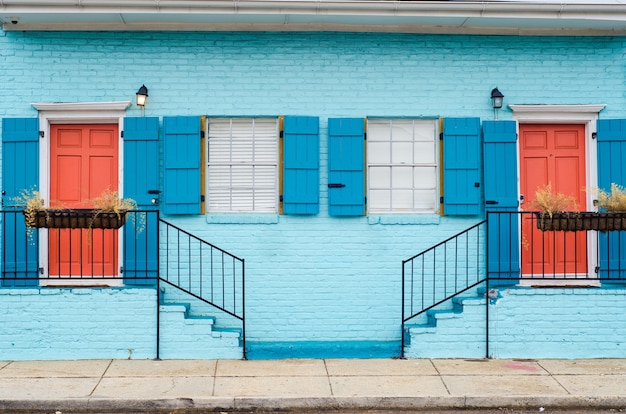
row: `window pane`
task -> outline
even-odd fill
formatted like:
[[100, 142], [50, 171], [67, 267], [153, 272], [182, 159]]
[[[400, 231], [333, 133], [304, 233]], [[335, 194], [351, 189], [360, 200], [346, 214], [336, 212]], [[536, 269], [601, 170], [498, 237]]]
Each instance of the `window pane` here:
[[389, 142], [374, 142], [368, 141], [367, 152], [368, 160], [370, 164], [389, 164], [391, 161], [391, 148]]
[[390, 174], [391, 168], [389, 167], [370, 167], [369, 173], [369, 178], [370, 188], [374, 189], [379, 188], [389, 188], [390, 186], [391, 172]]
[[371, 190], [370, 193], [369, 204], [369, 208], [374, 211], [390, 211], [391, 205], [391, 190]]
[[395, 142], [403, 141], [406, 142], [413, 142], [413, 120], [394, 120], [390, 122], [392, 130], [392, 140]]
[[438, 207], [437, 197], [435, 190], [415, 190], [414, 195], [414, 205], [416, 210], [427, 211], [435, 211]]
[[392, 192], [392, 203], [393, 211], [411, 211], [413, 207], [413, 191], [409, 189], [403, 190], [394, 189]]
[[413, 170], [414, 182], [414, 188], [419, 189], [434, 189], [436, 186], [436, 167], [417, 167]]
[[389, 121], [383, 120], [368, 120], [367, 125], [367, 130], [368, 140], [379, 141], [389, 141], [391, 137], [389, 126]]
[[392, 145], [392, 164], [413, 164], [413, 144], [410, 142], [394, 142]]
[[417, 164], [436, 164], [436, 144], [431, 139], [431, 142], [416, 142], [413, 147], [413, 151], [414, 161]]
[[392, 172], [392, 185], [394, 189], [398, 188], [403, 189], [409, 189], [413, 188], [413, 167], [393, 167]]

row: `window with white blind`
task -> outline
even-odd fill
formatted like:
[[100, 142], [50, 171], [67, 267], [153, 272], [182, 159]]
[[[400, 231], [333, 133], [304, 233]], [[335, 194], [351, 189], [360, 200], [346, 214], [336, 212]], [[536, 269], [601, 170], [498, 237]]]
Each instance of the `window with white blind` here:
[[277, 118], [207, 118], [208, 139], [207, 196], [207, 212], [253, 212], [264, 213], [277, 212], [278, 200], [278, 145], [279, 127]]
[[370, 213], [437, 213], [439, 204], [438, 187], [437, 121], [421, 119], [367, 119], [368, 209]]

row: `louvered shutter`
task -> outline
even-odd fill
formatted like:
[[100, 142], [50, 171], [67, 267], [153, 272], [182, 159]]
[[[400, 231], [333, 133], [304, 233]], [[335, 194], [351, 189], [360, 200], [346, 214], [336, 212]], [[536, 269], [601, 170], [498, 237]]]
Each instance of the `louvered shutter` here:
[[155, 117], [124, 118], [124, 196], [134, 199], [137, 203], [138, 210], [150, 210], [156, 213], [133, 213], [133, 220], [128, 220], [123, 228], [124, 234], [124, 245], [123, 254], [124, 258], [123, 273], [126, 284], [154, 284], [158, 275], [158, 216], [155, 210], [159, 207], [151, 202], [154, 197], [158, 200], [160, 187], [159, 160], [159, 118]]
[[39, 241], [37, 229], [30, 231], [30, 237], [27, 232], [21, 206], [17, 206], [15, 198], [20, 196], [22, 190], [39, 190], [39, 123], [37, 118], [5, 118], [2, 122], [2, 209], [6, 211], [2, 225], [2, 286], [26, 286], [38, 284], [38, 247]]
[[480, 123], [479, 118], [444, 118], [443, 141], [444, 197], [444, 213], [448, 215], [478, 215], [481, 211], [480, 199], [481, 193], [481, 185], [480, 162], [481, 158]]
[[517, 191], [517, 140], [516, 123], [512, 121], [483, 121], [484, 156], [484, 176], [485, 200], [488, 223], [488, 258], [487, 269], [489, 277], [495, 279], [489, 284], [496, 285], [518, 284], [520, 275], [519, 240], [519, 223]]
[[317, 214], [319, 210], [319, 117], [286, 116], [284, 120], [283, 135], [283, 214]]
[[[616, 119], [612, 120], [597, 120], [597, 127], [598, 187], [610, 192], [612, 182], [621, 186], [626, 186], [626, 165], [624, 161], [626, 154], [626, 119]], [[612, 231], [608, 232], [599, 232], [599, 277], [606, 283], [612, 280], [623, 281], [626, 277], [626, 232]]]
[[344, 216], [365, 215], [364, 152], [364, 118], [331, 118], [328, 125], [329, 153], [329, 171], [328, 184], [329, 216]]
[[201, 214], [200, 163], [200, 118], [195, 116], [163, 117], [164, 141], [164, 192], [163, 199], [164, 203], [163, 210], [164, 214]]

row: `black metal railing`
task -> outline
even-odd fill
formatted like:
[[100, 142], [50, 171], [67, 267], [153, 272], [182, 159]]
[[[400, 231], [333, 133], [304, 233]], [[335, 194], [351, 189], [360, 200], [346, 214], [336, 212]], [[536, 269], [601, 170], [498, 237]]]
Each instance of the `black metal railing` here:
[[[535, 280], [592, 280], [605, 282], [626, 280], [626, 231], [599, 231], [585, 226], [580, 215], [574, 213], [560, 218], [556, 227], [546, 221], [550, 220], [534, 212], [489, 212], [487, 216], [488, 226], [488, 264], [487, 273], [490, 280], [522, 279]], [[551, 230], [553, 228], [568, 230]], [[610, 229], [615, 227], [610, 223]]]
[[[33, 228], [26, 226], [24, 215], [20, 209], [0, 211], [1, 251], [0, 287], [52, 285], [87, 286], [105, 284], [145, 285], [158, 286], [158, 282], [167, 284], [241, 321], [243, 350], [245, 359], [245, 261], [160, 218], [158, 210], [135, 210], [127, 212], [125, 224], [119, 229], [79, 228]], [[157, 359], [159, 351], [159, 334], [157, 329]], [[157, 325], [160, 319], [157, 305]], [[158, 303], [162, 300], [157, 292]]]
[[403, 325], [410, 320], [427, 311], [476, 286], [484, 281], [486, 233], [486, 221], [481, 222], [402, 262], [402, 321]]
[[126, 224], [119, 229], [91, 227], [81, 228], [76, 227], [62, 228], [36, 228], [26, 226], [25, 218], [21, 210], [3, 210], [0, 214], [2, 236], [1, 249], [2, 253], [1, 284], [5, 286], [18, 286], [37, 285], [42, 281], [60, 281], [82, 283], [97, 280], [119, 280], [123, 278], [126, 283], [156, 283], [158, 276], [158, 211], [148, 210], [133, 210], [126, 213]]
[[160, 281], [176, 288], [239, 320], [242, 325], [242, 340], [244, 360], [246, 356], [245, 331], [245, 260], [238, 257], [164, 220], [160, 220], [161, 226], [161, 254]]

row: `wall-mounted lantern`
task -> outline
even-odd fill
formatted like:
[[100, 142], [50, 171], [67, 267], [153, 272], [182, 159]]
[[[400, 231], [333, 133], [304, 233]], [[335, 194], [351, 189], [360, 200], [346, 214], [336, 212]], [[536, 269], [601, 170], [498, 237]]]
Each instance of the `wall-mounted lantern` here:
[[495, 117], [495, 119], [498, 119], [498, 110], [502, 108], [504, 95], [499, 91], [497, 87], [491, 91], [492, 108], [493, 106]]
[[136, 104], [142, 108], [142, 116], [144, 113], [144, 109], [148, 96], [148, 90], [146, 86], [142, 85], [139, 89], [136, 94]]

